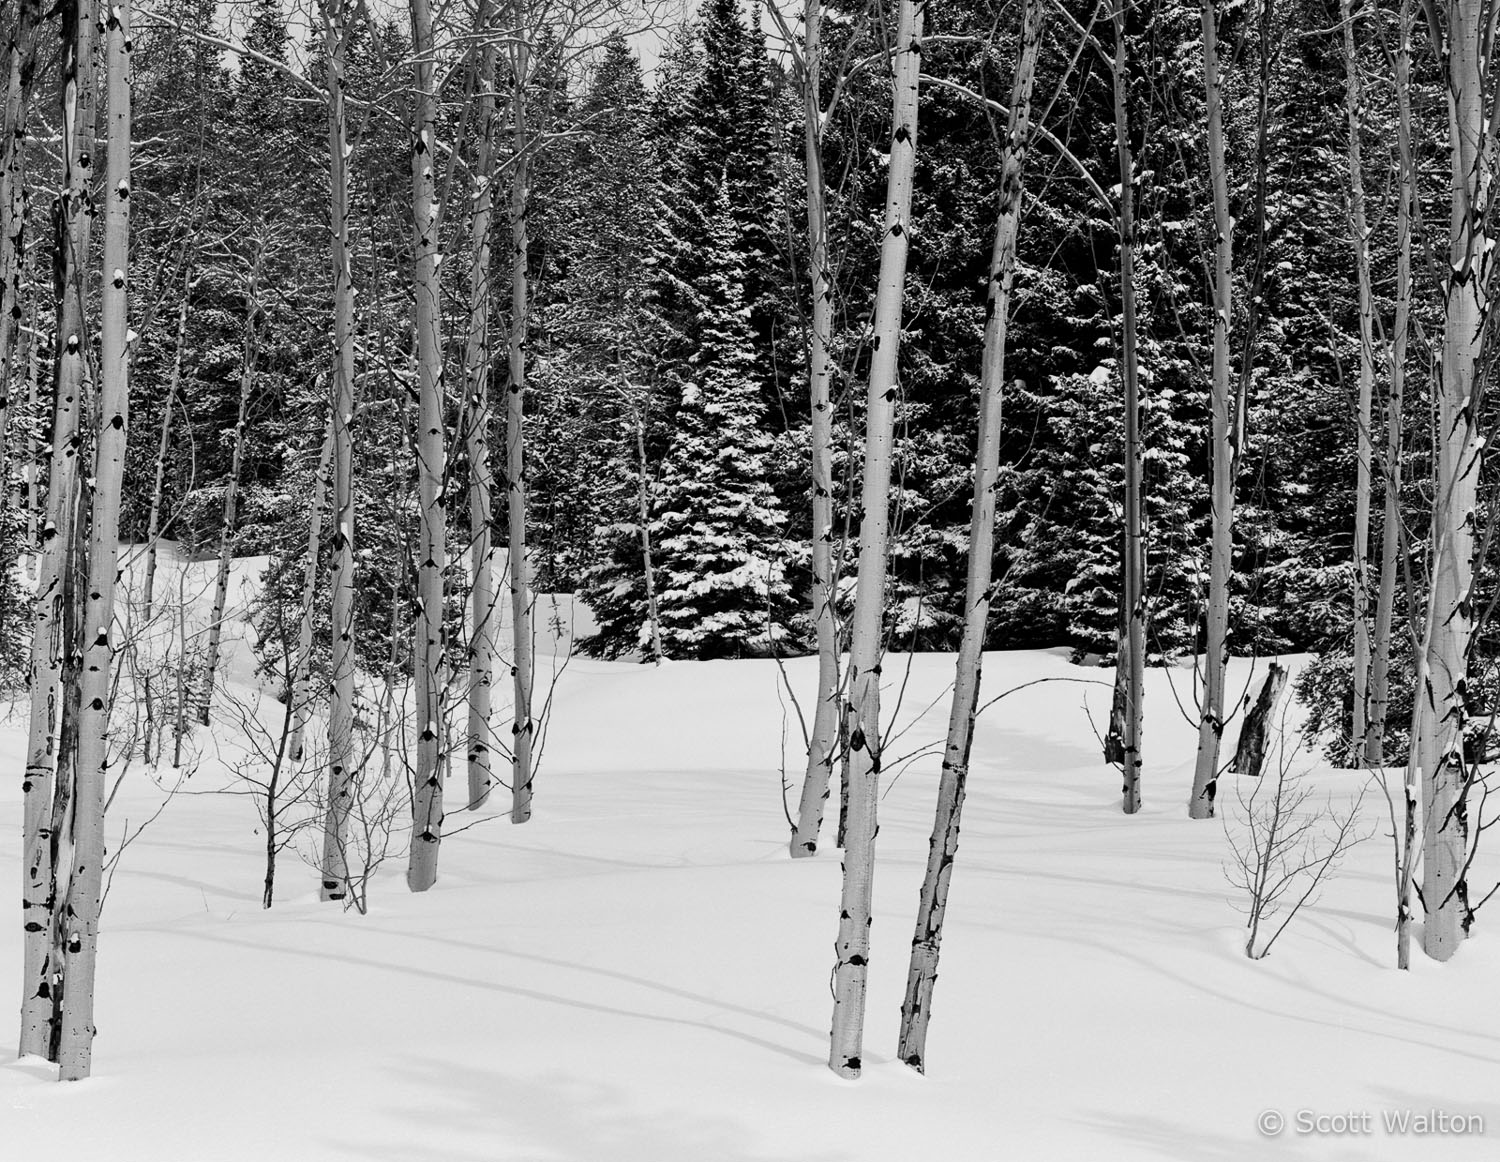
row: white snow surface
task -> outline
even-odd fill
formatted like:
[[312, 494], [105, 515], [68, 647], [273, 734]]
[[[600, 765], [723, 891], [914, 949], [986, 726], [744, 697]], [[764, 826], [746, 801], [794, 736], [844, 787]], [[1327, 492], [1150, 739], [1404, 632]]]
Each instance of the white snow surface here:
[[[788, 859], [780, 768], [799, 780], [800, 736], [773, 662], [669, 663], [658, 668], [573, 658], [559, 677], [531, 823], [511, 826], [504, 792], [479, 813], [462, 811], [463, 755], [454, 773], [438, 886], [411, 896], [399, 857], [378, 872], [367, 916], [318, 902], [314, 872], [291, 851], [282, 856], [276, 907], [260, 908], [261, 838], [250, 802], [222, 794], [179, 794], [120, 859], [101, 934], [94, 1078], [65, 1086], [36, 1058], [0, 1065], [0, 1158], [69, 1153], [110, 1162], [398, 1161], [403, 1162], [828, 1162], [1037, 1160], [1494, 1159], [1500, 1136], [1500, 947], [1487, 910], [1455, 960], [1394, 969], [1390, 831], [1383, 798], [1365, 799], [1366, 841], [1263, 961], [1243, 957], [1243, 924], [1224, 876], [1225, 824], [1186, 819], [1195, 734], [1170, 692], [1191, 702], [1189, 669], [1150, 671], [1143, 813], [1120, 814], [1118, 773], [1102, 763], [1091, 724], [1107, 717], [1109, 688], [1058, 682], [1029, 687], [991, 706], [980, 718], [923, 1077], [895, 1060], [897, 1020], [937, 781], [937, 756], [909, 764], [882, 797], [864, 1077], [847, 1083], [826, 1070], [830, 974], [839, 903], [839, 853]], [[942, 738], [951, 655], [888, 658], [886, 712], [903, 732], [890, 751], [905, 754]], [[985, 697], [1043, 676], [1108, 681], [1109, 673], [1039, 651], [986, 656]], [[1383, 1114], [1407, 1110], [1482, 1118], [1484, 1136], [1387, 1134]], [[155, 811], [163, 793], [137, 765], [110, 810], [111, 836]], [[0, 785], [0, 875], [19, 882], [20, 778]], [[1373, 1115], [1372, 1133], [1297, 1133], [1298, 1113]], [[0, 723], [0, 753], [17, 776], [24, 762], [24, 707]], [[0, 927], [0, 969], [19, 1002], [20, 925]], [[254, 686], [240, 622], [227, 632], [231, 685]], [[1347, 802], [1366, 777], [1315, 766], [1320, 792]], [[227, 770], [206, 756], [188, 790], [206, 793], [228, 785]], [[805, 709], [816, 681], [813, 658], [785, 666]], [[237, 562], [232, 616], [264, 561]], [[1280, 1138], [1262, 1137], [1256, 1118], [1273, 1109], [1288, 1120]], [[220, 723], [204, 751], [233, 754], [236, 741]], [[212, 563], [177, 563], [161, 593], [176, 593], [175, 568], [208, 578]], [[1479, 893], [1495, 878], [1494, 852], [1474, 872]], [[1231, 689], [1243, 690], [1253, 666], [1234, 662]]]

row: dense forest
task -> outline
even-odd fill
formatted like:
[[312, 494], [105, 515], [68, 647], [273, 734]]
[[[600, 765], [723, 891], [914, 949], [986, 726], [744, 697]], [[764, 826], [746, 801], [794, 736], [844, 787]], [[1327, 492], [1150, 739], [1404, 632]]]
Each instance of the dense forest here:
[[[1114, 688], [1099, 744], [1122, 778], [1126, 813], [1142, 805], [1144, 673], [1176, 666], [1178, 707], [1200, 736], [1189, 813], [1210, 818], [1245, 692], [1226, 683], [1227, 659], [1312, 655], [1295, 679], [1308, 742], [1338, 766], [1395, 769], [1396, 915], [1403, 967], [1413, 918], [1431, 957], [1451, 957], [1482, 901], [1468, 894], [1500, 682], [1488, 435], [1495, 420], [1490, 199], [1500, 108], [1486, 4], [1332, 0], [944, 0], [704, 1], [681, 14], [607, 0], [411, 0], [410, 10], [356, 0], [120, 3], [3, 0], [5, 104], [0, 392], [0, 472], [11, 500], [0, 519], [0, 662], [31, 723], [26, 772], [26, 989], [22, 1048], [88, 1074], [104, 804], [120, 763], [158, 761], [222, 712], [231, 562], [255, 557], [254, 661], [285, 711], [261, 787], [272, 899], [277, 827], [304, 810], [322, 830], [323, 898], [365, 907], [351, 827], [370, 829], [367, 770], [402, 767], [412, 891], [436, 882], [444, 819], [507, 792], [512, 822], [526, 822], [551, 702], [536, 643], [577, 632], [581, 654], [645, 663], [818, 656], [818, 694], [798, 705], [808, 749], [789, 813], [791, 855], [810, 856], [836, 826], [845, 854], [830, 1065], [858, 1077], [882, 744], [881, 661], [891, 653], [956, 651], [950, 727], [902, 1033], [901, 1059], [919, 1068], [987, 651], [1060, 647]], [[216, 566], [207, 627], [190, 635], [155, 563], [164, 545]], [[542, 597], [570, 594], [588, 625], [563, 627]]]

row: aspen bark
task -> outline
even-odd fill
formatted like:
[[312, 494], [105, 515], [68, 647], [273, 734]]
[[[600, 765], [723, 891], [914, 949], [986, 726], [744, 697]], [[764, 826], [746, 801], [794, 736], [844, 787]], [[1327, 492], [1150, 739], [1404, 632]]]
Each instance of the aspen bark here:
[[1372, 487], [1374, 362], [1373, 309], [1368, 227], [1366, 222], [1361, 145], [1363, 92], [1359, 72], [1355, 27], [1356, 13], [1354, 0], [1341, 0], [1346, 80], [1347, 152], [1349, 171], [1349, 227], [1355, 262], [1360, 341], [1357, 413], [1357, 471], [1352, 560], [1353, 584], [1353, 713], [1349, 762], [1362, 766], [1366, 751], [1370, 706], [1371, 633], [1370, 618], [1369, 534]]
[[143, 588], [143, 600], [146, 624], [152, 619], [167, 458], [169, 454], [174, 404], [179, 396], [192, 282], [190, 266], [184, 273], [183, 294], [179, 307], [174, 355], [163, 412], [148, 519]]
[[818, 683], [804, 779], [789, 853], [795, 858], [815, 854], [839, 739], [839, 656], [834, 590], [834, 530], [832, 440], [831, 359], [833, 289], [829, 258], [826, 187], [822, 162], [822, 114], [820, 84], [822, 63], [821, 0], [805, 0], [803, 65], [804, 147], [811, 301], [808, 347], [810, 410], [810, 469], [812, 494], [811, 569], [811, 609], [818, 655]]
[[879, 692], [887, 562], [895, 405], [899, 393], [898, 362], [917, 140], [921, 46], [925, 0], [900, 0], [894, 49], [892, 118], [887, 191], [867, 393], [866, 444], [862, 486], [858, 574], [849, 663], [849, 699], [845, 714], [848, 732], [850, 799], [843, 865], [843, 884], [833, 983], [834, 1005], [828, 1065], [841, 1076], [852, 1079], [860, 1075], [869, 948], [878, 790], [881, 767], [880, 703]]
[[3, 115], [3, 134], [0, 138], [0, 480], [9, 456], [9, 436], [11, 413], [11, 373], [20, 321], [23, 316], [21, 279], [25, 264], [29, 196], [25, 178], [24, 149], [29, 102], [36, 65], [37, 35], [42, 16], [41, 0], [17, 0], [12, 27], [7, 37], [7, 82]]
[[948, 891], [956, 855], [981, 679], [982, 653], [990, 607], [1007, 328], [1023, 192], [1023, 171], [1030, 135], [1030, 100], [1045, 22], [1045, 0], [1027, 0], [1023, 10], [1021, 47], [1014, 75], [1001, 166], [1001, 184], [988, 290], [963, 624], [935, 818], [918, 909], [901, 1020], [898, 1056], [909, 1066], [925, 1072], [925, 1043], [936, 979]]
[[[472, 810], [487, 802], [493, 786], [491, 739], [492, 696], [499, 630], [494, 578], [493, 509], [489, 433], [492, 411], [490, 401], [490, 236], [494, 197], [496, 47], [491, 41], [481, 48], [476, 118], [479, 126], [471, 223], [473, 246], [469, 283], [469, 315], [464, 367], [467, 396], [466, 450], [469, 462], [469, 501], [471, 572], [470, 606], [472, 627], [469, 647], [467, 749], [468, 805]], [[477, 34], [485, 34], [490, 4], [481, 0], [475, 26]]]
[[352, 478], [352, 432], [354, 421], [354, 311], [348, 223], [349, 203], [347, 124], [343, 84], [347, 48], [344, 0], [319, 0], [326, 76], [330, 179], [330, 211], [334, 321], [334, 345], [331, 375], [331, 418], [333, 438], [333, 500], [334, 526], [332, 539], [329, 758], [321, 874], [321, 898], [342, 901], [348, 896], [347, 825], [354, 785], [353, 709], [355, 670], [355, 647], [353, 631], [353, 551], [356, 515]]
[[1467, 786], [1470, 775], [1465, 753], [1466, 681], [1471, 632], [1475, 505], [1480, 463], [1478, 369], [1489, 306], [1490, 241], [1485, 232], [1490, 180], [1482, 40], [1488, 37], [1488, 8], [1478, 0], [1448, 0], [1445, 65], [1451, 175], [1449, 252], [1440, 376], [1436, 404], [1431, 584], [1434, 592], [1428, 687], [1418, 695], [1429, 700], [1420, 740], [1423, 787], [1422, 896], [1426, 909], [1422, 946], [1429, 957], [1444, 961], [1453, 955], [1467, 930], [1470, 915], [1464, 873], [1468, 842]]
[[77, 558], [80, 420], [86, 388], [84, 267], [89, 253], [93, 143], [95, 127], [94, 8], [93, 0], [67, 0], [63, 7], [62, 84], [63, 176], [53, 215], [57, 225], [56, 287], [58, 292], [56, 357], [48, 471], [47, 509], [39, 531], [38, 576], [31, 655], [30, 717], [23, 794], [23, 1002], [20, 1053], [53, 1057], [63, 965], [52, 954], [57, 912], [59, 846], [66, 840], [57, 826], [60, 805], [71, 800], [71, 769], [59, 760], [65, 755], [63, 674], [73, 650], [72, 570]]
[[287, 755], [293, 763], [300, 763], [304, 757], [306, 728], [312, 711], [311, 673], [316, 597], [322, 541], [322, 524], [333, 454], [333, 417], [330, 413], [313, 482], [312, 506], [309, 516], [307, 549], [304, 563], [303, 590], [298, 630], [297, 652], [288, 692], [291, 716], [290, 732], [287, 743]]
[[1142, 739], [1147, 606], [1143, 485], [1144, 450], [1141, 440], [1135, 270], [1137, 240], [1134, 206], [1134, 171], [1128, 117], [1128, 71], [1124, 0], [1114, 0], [1112, 11], [1115, 45], [1112, 73], [1116, 148], [1120, 187], [1119, 215], [1121, 307], [1121, 375], [1124, 398], [1125, 483], [1121, 605], [1124, 616], [1116, 666], [1117, 700], [1119, 707], [1119, 752], [1123, 778], [1121, 807], [1126, 815], [1139, 811], [1141, 803]]
[[1217, 38], [1218, 0], [1203, 0], [1201, 17], [1207, 121], [1207, 151], [1212, 193], [1215, 238], [1213, 276], [1212, 380], [1210, 389], [1212, 478], [1211, 491], [1212, 524], [1209, 588], [1205, 616], [1204, 682], [1201, 695], [1198, 746], [1189, 805], [1190, 818], [1213, 818], [1224, 718], [1224, 696], [1232, 548], [1235, 451], [1235, 409], [1230, 387], [1229, 344], [1232, 304], [1230, 269], [1232, 253], [1232, 224], [1229, 211], [1221, 77]]
[[[1386, 726], [1389, 709], [1389, 681], [1391, 640], [1402, 532], [1400, 506], [1404, 388], [1407, 348], [1410, 327], [1412, 227], [1415, 182], [1412, 149], [1410, 93], [1411, 15], [1410, 0], [1402, 0], [1398, 17], [1398, 42], [1394, 55], [1395, 85], [1398, 110], [1397, 137], [1398, 171], [1396, 229], [1396, 276], [1385, 411], [1385, 450], [1382, 468], [1384, 501], [1381, 537], [1381, 559], [1375, 617], [1370, 686], [1370, 711], [1365, 740], [1365, 762], [1372, 766], [1384, 766]], [[1406, 803], [1409, 816], [1416, 810], [1413, 798]]]
[[91, 518], [78, 731], [78, 757], [74, 803], [72, 874], [63, 919], [66, 982], [62, 999], [59, 1056], [60, 1080], [80, 1080], [91, 1072], [98, 928], [105, 852], [104, 809], [108, 757], [107, 736], [113, 662], [112, 624], [119, 549], [118, 530], [128, 422], [129, 356], [128, 304], [131, 90], [130, 0], [110, 5], [104, 24], [107, 48], [108, 127], [105, 185], [104, 279], [101, 300], [100, 389]]
[[411, 166], [414, 231], [414, 312], [418, 397], [416, 453], [420, 517], [417, 571], [418, 607], [414, 625], [417, 734], [417, 761], [414, 775], [413, 826], [407, 880], [410, 891], [426, 891], [436, 881], [443, 815], [443, 790], [445, 759], [442, 695], [443, 681], [446, 525], [442, 487], [445, 465], [439, 275], [440, 254], [435, 177], [436, 102], [432, 18], [429, 0], [412, 0], [410, 6], [413, 36], [415, 97]]
[[197, 710], [199, 721], [205, 726], [209, 724], [213, 693], [220, 657], [223, 623], [226, 617], [228, 588], [238, 505], [238, 494], [250, 399], [253, 391], [258, 355], [259, 278], [264, 255], [264, 241], [258, 243], [250, 272], [246, 304], [247, 315], [245, 332], [242, 342], [242, 361], [236, 420], [232, 444], [231, 465], [223, 502], [214, 593], [208, 629], [207, 649]]

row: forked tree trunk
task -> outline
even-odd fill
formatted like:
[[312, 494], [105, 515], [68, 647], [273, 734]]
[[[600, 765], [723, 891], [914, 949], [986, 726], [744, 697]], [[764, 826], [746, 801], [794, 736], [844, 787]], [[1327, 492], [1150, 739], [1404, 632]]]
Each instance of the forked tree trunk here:
[[512, 729], [512, 823], [525, 823], [531, 816], [535, 724], [532, 715], [533, 667], [533, 640], [526, 543], [527, 485], [525, 455], [524, 416], [526, 381], [526, 343], [529, 320], [529, 247], [527, 219], [531, 141], [527, 120], [526, 83], [529, 71], [530, 48], [523, 40], [516, 45], [512, 54], [512, 99], [514, 160], [510, 204], [510, 221], [512, 238], [511, 309], [505, 423], [505, 473], [508, 526], [508, 575], [512, 617], [513, 724]]
[[1215, 238], [1213, 271], [1212, 378], [1210, 389], [1212, 461], [1210, 574], [1205, 616], [1205, 641], [1197, 755], [1188, 813], [1195, 819], [1213, 818], [1223, 726], [1234, 499], [1234, 400], [1230, 385], [1229, 343], [1232, 303], [1230, 274], [1232, 231], [1228, 199], [1222, 91], [1217, 37], [1218, 0], [1203, 0], [1201, 17], [1207, 122], [1207, 151], [1212, 193]]
[[834, 1000], [829, 1066], [842, 1077], [860, 1076], [869, 951], [878, 789], [881, 770], [880, 700], [879, 689], [887, 557], [895, 405], [899, 393], [898, 362], [917, 137], [922, 31], [926, 0], [900, 0], [894, 50], [893, 107], [887, 190], [867, 396], [865, 463], [863, 470], [858, 574], [849, 663], [847, 720], [850, 798], [843, 867], [843, 887], [832, 985]]
[[805, 0], [803, 71], [804, 150], [811, 302], [808, 348], [810, 405], [810, 468], [812, 495], [811, 560], [811, 612], [816, 636], [818, 663], [818, 686], [797, 820], [790, 842], [790, 855], [801, 858], [815, 853], [829, 791], [833, 764], [839, 747], [839, 650], [834, 595], [831, 358], [833, 287], [829, 262], [826, 193], [822, 164], [822, 110], [819, 84], [822, 64], [821, 0]]
[[901, 1060], [919, 1071], [925, 1071], [925, 1042], [936, 979], [948, 891], [956, 855], [981, 679], [982, 653], [990, 606], [1007, 328], [1022, 200], [1023, 169], [1030, 136], [1030, 99], [1045, 22], [1045, 0], [1025, 0], [1021, 46], [1013, 82], [1002, 161], [998, 217], [991, 258], [982, 367], [979, 418], [963, 622], [935, 819], [919, 903], [902, 1013], [898, 1053]]
[[1365, 758], [1371, 709], [1370, 684], [1371, 651], [1370, 630], [1369, 526], [1372, 489], [1374, 350], [1369, 234], [1365, 212], [1361, 142], [1363, 103], [1355, 28], [1356, 13], [1354, 0], [1341, 0], [1346, 81], [1347, 153], [1349, 172], [1349, 227], [1355, 262], [1360, 341], [1357, 414], [1357, 471], [1352, 561], [1353, 583], [1353, 711], [1349, 763], [1359, 767]]
[[[492, 700], [499, 631], [494, 575], [492, 475], [489, 434], [492, 413], [490, 395], [491, 225], [492, 221], [496, 120], [495, 97], [497, 47], [489, 42], [480, 50], [477, 111], [478, 139], [471, 221], [472, 257], [469, 275], [469, 312], [465, 359], [465, 389], [467, 393], [466, 449], [469, 462], [469, 501], [471, 570], [467, 745], [468, 806], [475, 809], [487, 802], [493, 786], [491, 735]], [[490, 8], [487, 0], [481, 0], [475, 26], [477, 34], [486, 35]]]
[[1128, 71], [1124, 0], [1114, 0], [1112, 15], [1115, 43], [1112, 71], [1114, 116], [1120, 195], [1119, 215], [1121, 306], [1121, 376], [1124, 399], [1125, 484], [1121, 606], [1122, 628], [1116, 666], [1119, 760], [1122, 770], [1122, 809], [1127, 815], [1139, 811], [1141, 803], [1142, 742], [1147, 605], [1143, 487], [1144, 452], [1141, 438], [1135, 271], [1137, 238], [1134, 205], [1134, 173], [1128, 114]]
[[177, 400], [180, 387], [192, 282], [191, 267], [184, 269], [183, 293], [178, 314], [174, 354], [163, 411], [148, 519], [143, 588], [143, 601], [146, 625], [152, 621], [164, 494], [166, 465], [170, 451], [174, 404]]
[[1418, 693], [1430, 702], [1420, 738], [1423, 791], [1422, 898], [1426, 908], [1423, 949], [1433, 959], [1446, 960], [1455, 953], [1471, 919], [1464, 872], [1468, 843], [1467, 792], [1470, 773], [1464, 749], [1466, 720], [1465, 688], [1473, 620], [1472, 595], [1475, 503], [1480, 466], [1478, 362], [1487, 325], [1490, 246], [1483, 229], [1490, 185], [1491, 156], [1484, 87], [1485, 61], [1481, 43], [1489, 34], [1489, 9], [1479, 0], [1448, 0], [1445, 46], [1445, 87], [1448, 99], [1451, 193], [1449, 257], [1440, 376], [1436, 404], [1431, 584], [1434, 590], [1428, 688]]
[[333, 449], [333, 418], [330, 413], [314, 478], [303, 579], [303, 591], [299, 619], [297, 649], [288, 692], [291, 721], [286, 753], [291, 762], [300, 763], [304, 758], [306, 728], [312, 712], [311, 669], [314, 639], [316, 600], [322, 542], [322, 524], [328, 489]]
[[343, 88], [347, 45], [344, 0], [320, 0], [328, 119], [334, 342], [331, 381], [331, 417], [333, 437], [333, 513], [331, 589], [331, 688], [329, 722], [329, 764], [325, 806], [321, 885], [322, 899], [343, 901], [348, 896], [347, 828], [354, 779], [353, 712], [355, 669], [355, 646], [353, 630], [353, 551], [356, 515], [352, 482], [352, 449], [354, 354], [354, 309], [348, 221], [349, 202], [347, 125]]
[[[1410, 0], [1402, 0], [1398, 17], [1397, 43], [1394, 54], [1397, 121], [1398, 193], [1396, 223], [1396, 281], [1387, 394], [1385, 404], [1385, 452], [1383, 462], [1384, 505], [1381, 538], [1381, 554], [1370, 684], [1370, 711], [1365, 741], [1365, 763], [1374, 766], [1385, 765], [1385, 741], [1388, 712], [1391, 640], [1402, 535], [1400, 506], [1404, 387], [1407, 348], [1410, 325], [1412, 225], [1414, 190], [1410, 97], [1410, 41], [1412, 26]], [[1414, 800], [1408, 804], [1408, 813], [1415, 810]]]
[[78, 760], [74, 801], [73, 864], [64, 916], [65, 984], [61, 1014], [59, 1070], [61, 1080], [86, 1079], [91, 1071], [98, 929], [105, 850], [104, 827], [108, 723], [114, 650], [111, 639], [118, 556], [118, 529], [128, 425], [129, 357], [128, 305], [131, 90], [129, 0], [110, 6], [104, 26], [107, 46], [108, 135], [105, 183], [104, 279], [101, 300], [100, 391], [94, 472], [78, 732]]
[[53, 217], [57, 226], [57, 335], [46, 513], [39, 534], [39, 561], [31, 655], [30, 716], [23, 798], [23, 1002], [20, 1053], [53, 1057], [63, 965], [53, 958], [53, 938], [56, 931], [59, 847], [67, 839], [58, 827], [59, 805], [71, 801], [71, 769], [58, 770], [66, 740], [64, 672], [73, 651], [72, 574], [78, 558], [80, 419], [87, 384], [85, 359], [87, 334], [83, 270], [89, 251], [93, 143], [95, 130], [94, 5], [91, 0], [68, 0], [63, 7], [62, 113], [64, 174]]
[[419, 501], [418, 608], [414, 626], [417, 747], [413, 800], [414, 817], [407, 881], [411, 891], [425, 891], [436, 881], [442, 824], [445, 759], [442, 694], [443, 685], [446, 525], [442, 485], [445, 468], [439, 268], [440, 254], [435, 177], [436, 99], [430, 0], [411, 0], [415, 96], [411, 166], [414, 228], [414, 312], [418, 390], [418, 428], [416, 444]]
[[236, 420], [232, 444], [231, 465], [223, 502], [213, 601], [208, 629], [207, 648], [197, 710], [199, 722], [206, 726], [210, 721], [212, 700], [220, 658], [223, 626], [227, 611], [227, 600], [238, 506], [238, 496], [250, 400], [253, 392], [258, 356], [258, 284], [264, 253], [264, 245], [262, 240], [257, 246], [251, 269], [246, 301], [247, 319], [242, 344], [242, 362]]

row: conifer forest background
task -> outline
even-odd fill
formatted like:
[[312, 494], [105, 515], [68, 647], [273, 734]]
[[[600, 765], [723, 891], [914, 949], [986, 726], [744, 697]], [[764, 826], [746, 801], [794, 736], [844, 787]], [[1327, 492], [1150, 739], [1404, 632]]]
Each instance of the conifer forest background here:
[[[389, 885], [376, 872], [404, 861], [411, 892], [441, 886], [440, 861], [488, 811], [520, 824], [546, 815], [550, 748], [577, 744], [575, 674], [626, 675], [638, 692], [701, 673], [716, 730], [782, 747], [778, 856], [840, 860], [828, 1065], [844, 1079], [861, 1076], [879, 806], [910, 768], [932, 819], [894, 1060], [921, 1071], [970, 768], [1009, 761], [985, 722], [1046, 683], [1036, 728], [1087, 715], [1030, 766], [1039, 789], [1053, 753], [1115, 822], [1159, 809], [1195, 822], [1230, 815], [1226, 876], [1247, 902], [1246, 958], [1258, 961], [1364, 838], [1384, 846], [1372, 899], [1401, 968], [1459, 953], [1494, 889], [1486, 844], [1500, 708], [1500, 567], [1489, 373], [1497, 368], [1494, 189], [1500, 149], [1495, 0], [618, 0], [0, 0], [4, 133], [0, 172], [0, 662], [16, 759], [22, 1053], [90, 1075], [101, 907], [116, 872], [214, 778], [254, 806], [258, 905], [306, 891], [362, 919]], [[633, 730], [695, 729], [674, 706], [643, 695]], [[163, 795], [145, 827], [117, 821], [143, 777]], [[780, 723], [742, 711], [751, 673], [779, 698]]]

